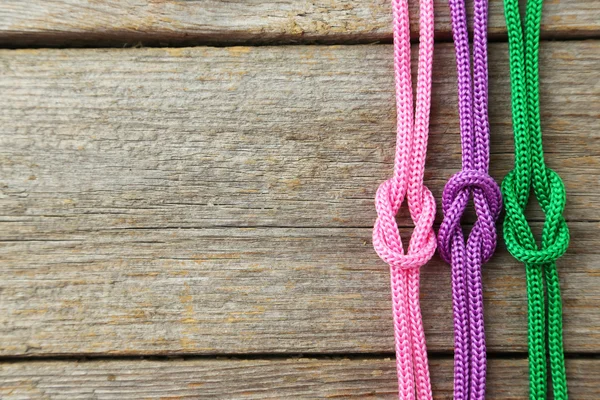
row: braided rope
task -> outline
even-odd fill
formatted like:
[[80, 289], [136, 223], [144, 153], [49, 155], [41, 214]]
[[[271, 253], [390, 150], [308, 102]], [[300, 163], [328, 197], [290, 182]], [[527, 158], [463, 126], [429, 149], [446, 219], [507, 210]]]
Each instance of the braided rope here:
[[[525, 32], [523, 32], [519, 10], [518, 0], [504, 0], [505, 16], [508, 29], [513, 125], [515, 144], [515, 168], [507, 174], [502, 184], [506, 210], [504, 233], [507, 248], [514, 257], [525, 264], [527, 281], [528, 311], [528, 338], [530, 389], [530, 399], [547, 399], [547, 381], [546, 342], [547, 339], [554, 399], [561, 400], [568, 398], [564, 360], [562, 326], [562, 308], [556, 260], [566, 252], [569, 240], [569, 231], [563, 216], [566, 198], [563, 182], [557, 173], [545, 166], [540, 118], [538, 70], [539, 36], [543, 0], [528, 0], [526, 10]], [[530, 195], [531, 187], [545, 215], [541, 246], [538, 246], [524, 213]], [[546, 310], [545, 297], [549, 298]], [[547, 290], [544, 294], [544, 281]]]
[[[414, 112], [411, 71], [410, 36], [408, 5], [406, 0], [392, 0], [397, 119], [397, 136], [395, 161], [393, 177], [381, 184], [377, 191], [375, 202], [378, 216], [373, 230], [373, 245], [379, 256], [390, 265], [397, 370], [400, 399], [432, 399], [427, 353], [419, 300], [419, 268], [429, 261], [435, 251], [436, 241], [432, 226], [435, 216], [435, 201], [429, 189], [423, 185], [423, 177], [427, 143], [431, 97], [431, 81], [433, 50], [433, 0], [421, 0], [420, 5], [420, 38], [416, 101], [416, 108]], [[414, 227], [406, 254], [404, 250], [395, 217], [406, 197]]]
[[[445, 187], [442, 200], [444, 216], [438, 235], [439, 251], [443, 259], [452, 265], [453, 308], [455, 341], [454, 362], [454, 400], [481, 400], [485, 398], [486, 371], [486, 350], [483, 311], [483, 294], [481, 272], [482, 264], [488, 261], [494, 253], [497, 239], [495, 224], [502, 207], [502, 197], [497, 183], [488, 175], [489, 160], [488, 82], [487, 47], [487, 0], [474, 0], [473, 78], [471, 71], [465, 0], [449, 0], [452, 19], [458, 78], [458, 99], [460, 119], [462, 154], [462, 170], [450, 178]], [[472, 196], [477, 219], [465, 244], [461, 219]]]

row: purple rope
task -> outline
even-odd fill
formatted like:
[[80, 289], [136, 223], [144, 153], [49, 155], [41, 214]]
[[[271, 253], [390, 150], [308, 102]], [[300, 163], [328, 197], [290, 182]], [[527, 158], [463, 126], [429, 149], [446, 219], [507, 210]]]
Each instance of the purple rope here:
[[[485, 396], [486, 368], [486, 351], [483, 309], [483, 294], [481, 274], [482, 264], [488, 261], [494, 253], [497, 239], [495, 224], [502, 207], [501, 193], [497, 183], [488, 175], [489, 159], [488, 86], [487, 65], [487, 0], [474, 0], [473, 80], [471, 76], [470, 54], [465, 6], [465, 0], [449, 0], [452, 19], [458, 78], [458, 99], [460, 120], [462, 155], [462, 170], [450, 178], [445, 187], [442, 199], [444, 218], [438, 234], [440, 254], [444, 260], [452, 265], [452, 280], [455, 341], [454, 372], [454, 400], [483, 400]], [[461, 218], [469, 202], [472, 195], [477, 218], [466, 242], [461, 225]]]

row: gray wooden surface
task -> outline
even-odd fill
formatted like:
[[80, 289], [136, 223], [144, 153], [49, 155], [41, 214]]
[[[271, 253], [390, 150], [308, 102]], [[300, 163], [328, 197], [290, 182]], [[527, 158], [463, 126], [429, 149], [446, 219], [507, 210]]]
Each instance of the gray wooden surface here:
[[[292, 0], [269, 1], [259, 0], [211, 0], [193, 1], [171, 0], [3, 0], [0, 4], [0, 43], [6, 46], [51, 46], [80, 45], [91, 46], [180, 45], [189, 45], [211, 43], [291, 43], [295, 42], [366, 43], [381, 40], [391, 40], [391, 14], [388, 0], [318, 0], [314, 1]], [[597, 0], [550, 0], [545, 2], [542, 29], [545, 38], [592, 37], [600, 33], [598, 19], [600, 4]], [[435, 0], [436, 30], [441, 38], [451, 38], [450, 17], [446, 0]], [[502, 0], [490, 0], [490, 23], [489, 30], [491, 37], [505, 37]], [[412, 16], [411, 23], [413, 33], [418, 32], [418, 3], [410, 1]]]
[[[397, 399], [395, 361], [389, 358], [345, 359], [292, 359], [281, 360], [241, 360], [237, 359], [145, 361], [82, 361], [78, 362], [46, 361], [7, 363], [0, 365], [0, 396], [5, 400], [17, 400], [33, 398], [49, 398], [59, 400], [129, 400], [152, 399], [175, 400], [238, 398], [242, 399], [335, 398]], [[487, 386], [488, 398], [507, 400], [524, 399], [528, 396], [527, 363], [525, 359], [490, 360]], [[600, 378], [600, 371], [595, 360], [567, 360], [570, 395], [572, 399], [598, 399], [600, 394], [597, 383]], [[431, 373], [435, 399], [452, 399], [452, 359], [431, 359]]]
[[[4, 255], [11, 267], [0, 272], [4, 298], [0, 311], [1, 355], [90, 354], [197, 354], [286, 352], [389, 352], [393, 350], [386, 267], [371, 249], [371, 226], [375, 217], [373, 198], [377, 183], [390, 174], [394, 146], [392, 77], [389, 59], [390, 46], [378, 46], [187, 49], [0, 51], [2, 100], [1, 109], [3, 167]], [[570, 196], [567, 214], [574, 238], [569, 253], [560, 263], [565, 303], [566, 349], [575, 352], [597, 352], [600, 347], [596, 329], [600, 325], [597, 264], [598, 253], [593, 245], [598, 225], [596, 186], [599, 170], [582, 161], [598, 151], [599, 144], [589, 137], [597, 132], [600, 86], [589, 81], [597, 81], [600, 50], [598, 43], [544, 43], [542, 65], [552, 65], [542, 77], [543, 93], [554, 92], [555, 101], [544, 101], [548, 162], [564, 176]], [[524, 270], [501, 246], [496, 258], [485, 267], [488, 339], [490, 351], [526, 351], [526, 310]], [[456, 84], [450, 43], [438, 46], [435, 93], [427, 182], [439, 199], [444, 181], [460, 166], [456, 103], [441, 100], [452, 96]], [[430, 351], [452, 351], [451, 296], [448, 267], [436, 257], [424, 271], [423, 304]], [[492, 109], [493, 175], [499, 180], [512, 163], [508, 106]], [[493, 104], [509, 104], [504, 43], [491, 45]]]
[[[395, 122], [391, 45], [294, 46], [0, 50], [0, 399], [13, 399], [386, 398], [396, 397], [388, 271], [372, 250], [370, 235], [375, 216], [373, 198], [378, 184], [392, 173]], [[599, 2], [588, 0], [546, 3], [542, 35], [557, 40], [541, 42], [542, 123], [548, 164], [564, 178], [568, 193], [567, 217], [573, 238], [568, 252], [559, 262], [564, 308], [565, 340], [571, 399], [600, 399], [600, 282], [598, 249], [600, 88]], [[3, 1], [0, 5], [0, 47], [157, 45], [308, 42], [361, 43], [390, 39], [388, 2], [322, 1], [316, 2], [134, 1]], [[521, 399], [527, 396], [525, 272], [500, 243], [496, 256], [484, 267], [485, 313], [490, 363], [488, 393], [489, 399]], [[438, 200], [446, 179], [461, 167], [453, 47], [449, 42], [436, 44], [431, 132], [426, 181]], [[449, 267], [436, 256], [423, 270], [422, 301], [436, 399], [452, 398], [452, 326]], [[512, 165], [509, 76], [501, 1], [490, 3], [491, 36], [501, 42], [490, 44], [490, 118], [492, 126], [492, 175], [499, 181]], [[445, 41], [450, 35], [446, 5], [440, 1], [436, 11], [438, 39]], [[539, 232], [543, 214], [533, 206], [529, 214]], [[410, 231], [406, 212], [399, 216], [405, 238]]]

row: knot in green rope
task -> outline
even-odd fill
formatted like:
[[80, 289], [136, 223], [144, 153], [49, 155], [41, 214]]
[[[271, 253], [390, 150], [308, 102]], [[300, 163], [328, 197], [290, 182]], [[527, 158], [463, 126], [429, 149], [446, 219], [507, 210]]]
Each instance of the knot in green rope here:
[[545, 221], [541, 248], [536, 243], [535, 238], [524, 214], [527, 197], [521, 196], [517, 189], [516, 170], [509, 171], [502, 184], [502, 190], [505, 204], [506, 214], [504, 225], [505, 240], [508, 251], [518, 260], [524, 263], [541, 265], [554, 262], [565, 253], [568, 247], [570, 237], [568, 228], [563, 215], [566, 199], [566, 195], [563, 181], [556, 172], [549, 168], [545, 167], [545, 173], [548, 184], [545, 188], [540, 188], [543, 193], [536, 196], [545, 215]]

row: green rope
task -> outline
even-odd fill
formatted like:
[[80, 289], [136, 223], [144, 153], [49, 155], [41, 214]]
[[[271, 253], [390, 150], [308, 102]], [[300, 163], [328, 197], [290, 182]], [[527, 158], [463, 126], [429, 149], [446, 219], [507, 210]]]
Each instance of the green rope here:
[[[530, 399], [547, 399], [547, 348], [549, 355], [554, 400], [568, 399], [564, 359], [562, 325], [562, 306], [556, 260], [568, 249], [569, 233], [563, 214], [566, 198], [564, 186], [560, 177], [545, 165], [540, 121], [538, 63], [540, 22], [542, 11], [542, 0], [529, 0], [526, 9], [525, 33], [522, 28], [518, 0], [504, 0], [505, 14], [508, 32], [512, 102], [512, 112], [515, 147], [515, 168], [506, 175], [502, 185], [506, 214], [504, 225], [504, 235], [508, 250], [517, 259], [525, 264], [527, 281], [528, 311], [528, 340], [530, 387]], [[539, 247], [524, 214], [532, 186], [536, 198], [546, 216]], [[545, 301], [546, 296], [548, 300], [547, 315]]]

